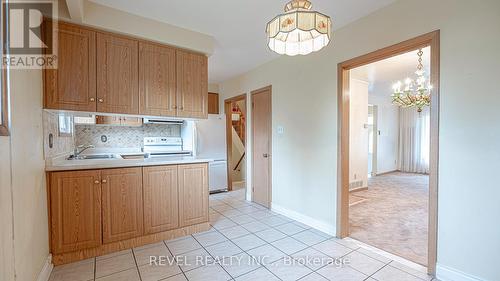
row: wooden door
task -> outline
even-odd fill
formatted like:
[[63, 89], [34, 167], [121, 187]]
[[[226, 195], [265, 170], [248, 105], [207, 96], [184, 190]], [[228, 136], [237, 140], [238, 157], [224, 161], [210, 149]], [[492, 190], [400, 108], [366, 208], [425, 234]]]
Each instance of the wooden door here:
[[192, 225], [205, 222], [208, 222], [208, 164], [204, 163], [202, 164], [195, 164], [179, 165], [178, 168], [179, 203], [179, 222], [181, 227]]
[[209, 91], [208, 96], [208, 114], [219, 114], [219, 94], [217, 93], [210, 93]]
[[50, 173], [51, 242], [52, 252], [54, 254], [69, 252], [96, 247], [102, 244], [101, 239], [101, 179], [99, 170], [87, 170], [89, 171], [55, 172]]
[[144, 204], [144, 234], [150, 234], [165, 231], [179, 227], [178, 210], [178, 193], [177, 170], [177, 165], [172, 165], [166, 166], [143, 167], [143, 182]]
[[58, 39], [58, 69], [44, 69], [45, 108], [56, 109], [88, 111], [96, 111], [96, 32], [75, 25], [59, 22], [57, 31]]
[[207, 56], [183, 51], [176, 51], [177, 71], [177, 116], [182, 117], [203, 118], [207, 118], [208, 106], [208, 79]]
[[267, 207], [270, 207], [271, 199], [271, 170], [272, 164], [271, 160], [272, 134], [272, 108], [271, 87], [266, 87], [266, 88], [252, 92], [252, 133], [253, 139], [252, 160], [252, 201]]
[[139, 114], [138, 70], [138, 41], [109, 34], [97, 33], [97, 111], [110, 113]]
[[175, 49], [170, 48], [151, 43], [139, 42], [139, 92], [140, 114], [146, 115], [163, 116], [176, 116], [176, 58]]
[[116, 169], [102, 170], [102, 208], [103, 230], [103, 243], [108, 243], [127, 239], [139, 236], [143, 234], [143, 210], [142, 187], [142, 172], [141, 168], [124, 168], [120, 169]]

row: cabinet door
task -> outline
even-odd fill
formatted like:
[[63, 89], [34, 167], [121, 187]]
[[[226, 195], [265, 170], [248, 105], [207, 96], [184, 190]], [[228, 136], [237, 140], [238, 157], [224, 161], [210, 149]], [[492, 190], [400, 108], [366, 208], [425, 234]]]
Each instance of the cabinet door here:
[[174, 49], [153, 44], [141, 42], [139, 45], [139, 85], [140, 107], [139, 105], [140, 114], [146, 115], [165, 116], [176, 116], [176, 74], [175, 51]]
[[84, 111], [96, 111], [96, 36], [95, 32], [75, 25], [59, 22], [57, 31], [58, 37], [58, 69], [44, 69], [45, 88], [45, 107], [52, 109], [77, 110]]
[[176, 164], [171, 166], [166, 166], [144, 167], [143, 171], [144, 208], [144, 230], [145, 234], [150, 234], [168, 230], [178, 228], [179, 224], [178, 215], [178, 193], [177, 170]]
[[142, 172], [141, 168], [125, 168], [121, 169], [116, 169], [102, 170], [101, 174], [102, 178], [102, 208], [103, 230], [103, 243], [108, 243], [128, 239], [142, 235], [143, 229]]
[[208, 93], [208, 114], [219, 114], [219, 95], [216, 93]]
[[101, 239], [101, 190], [100, 171], [92, 170], [87, 171], [61, 172], [54, 172], [50, 174], [50, 197], [51, 219], [51, 238], [52, 252], [56, 254], [75, 251], [83, 249], [96, 247], [102, 244]]
[[179, 196], [179, 214], [180, 226], [182, 227], [205, 222], [208, 222], [208, 166], [205, 162], [204, 164], [200, 164], [178, 165], [178, 172]]
[[138, 106], [139, 102], [138, 85], [138, 41], [108, 34], [97, 33], [97, 111], [110, 113], [139, 114]]
[[182, 51], [177, 51], [176, 62], [177, 60], [177, 116], [182, 117], [203, 118], [207, 118], [208, 106], [208, 83], [207, 56]]

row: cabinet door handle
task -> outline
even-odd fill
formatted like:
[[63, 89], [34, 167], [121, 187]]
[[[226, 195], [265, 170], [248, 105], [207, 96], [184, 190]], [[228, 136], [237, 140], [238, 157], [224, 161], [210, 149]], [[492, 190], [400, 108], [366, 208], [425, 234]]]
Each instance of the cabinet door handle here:
[[100, 99], [99, 97], [98, 102], [103, 103], [104, 101], [101, 97]]
[[264, 153], [263, 156], [264, 158], [268, 158], [270, 156], [266, 153]]
[[108, 180], [104, 179], [103, 178], [102, 183], [107, 183], [107, 181]]
[[177, 109], [177, 105], [176, 107], [175, 105], [171, 108], [176, 109]]
[[182, 110], [183, 110], [183, 106], [180, 106], [179, 109]]
[[95, 102], [95, 98], [91, 97], [90, 100], [91, 102]]
[[101, 182], [99, 180], [95, 180], [94, 182], [95, 184], [99, 184]]

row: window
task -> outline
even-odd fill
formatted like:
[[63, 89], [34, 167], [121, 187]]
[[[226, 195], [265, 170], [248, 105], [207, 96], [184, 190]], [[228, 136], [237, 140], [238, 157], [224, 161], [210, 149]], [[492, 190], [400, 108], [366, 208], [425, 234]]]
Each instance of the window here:
[[[5, 136], [9, 135], [9, 129], [8, 94], [8, 74], [6, 69], [2, 66], [0, 70], [0, 132], [0, 136]], [[0, 54], [3, 56], [6, 52], [3, 47], [6, 46], [6, 40], [7, 36], [3, 32], [8, 30], [5, 23], [9, 22], [3, 9], [7, 2], [0, 4], [0, 15], [2, 15], [2, 20], [0, 24], [1, 35]]]

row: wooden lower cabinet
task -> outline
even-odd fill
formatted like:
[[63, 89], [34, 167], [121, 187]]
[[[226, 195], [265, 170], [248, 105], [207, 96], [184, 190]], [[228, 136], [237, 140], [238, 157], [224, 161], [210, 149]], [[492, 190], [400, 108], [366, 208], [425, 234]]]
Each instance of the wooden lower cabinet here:
[[180, 226], [183, 227], [208, 221], [208, 164], [205, 163], [201, 164], [178, 165], [179, 201], [179, 216]]
[[94, 170], [55, 172], [48, 172], [49, 217], [51, 242], [51, 251], [57, 264], [79, 260], [177, 237], [208, 229], [208, 163], [196, 164], [172, 165]]
[[144, 230], [145, 234], [151, 234], [177, 228], [179, 227], [178, 196], [177, 165], [173, 165], [169, 166], [162, 166], [144, 167], [143, 172], [144, 211]]
[[100, 171], [91, 170], [93, 171], [83, 171], [55, 172], [50, 174], [50, 196], [49, 198], [51, 219], [50, 224], [52, 253], [56, 254], [66, 252], [70, 252], [88, 248], [96, 247], [102, 244], [101, 237], [101, 184]]
[[127, 239], [143, 235], [143, 209], [142, 186], [142, 168], [123, 168], [121, 169], [116, 169], [102, 170], [101, 174], [102, 180], [102, 205], [103, 243], [108, 243]]

